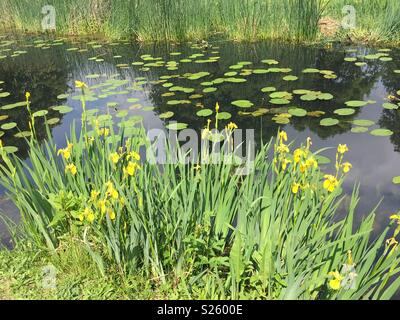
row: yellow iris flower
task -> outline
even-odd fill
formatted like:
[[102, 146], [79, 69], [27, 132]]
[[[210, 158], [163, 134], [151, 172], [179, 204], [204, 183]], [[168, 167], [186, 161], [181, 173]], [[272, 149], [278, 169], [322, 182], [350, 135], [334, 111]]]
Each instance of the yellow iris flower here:
[[75, 83], [76, 88], [87, 88], [87, 86], [84, 82], [76, 80]]
[[307, 159], [306, 162], [306, 166], [309, 168], [315, 168], [315, 170], [318, 166], [318, 162], [312, 157], [311, 157]]
[[77, 169], [75, 165], [74, 164], [70, 164], [66, 166], [65, 171], [66, 173], [69, 172], [74, 176], [77, 174]]
[[305, 155], [305, 151], [302, 149], [296, 149], [293, 154], [293, 157], [294, 161], [296, 164], [300, 162]]
[[115, 200], [118, 200], [119, 196], [119, 194], [118, 192], [114, 187], [112, 183], [113, 182], [108, 181], [106, 184], [107, 188], [107, 193], [106, 191], [107, 196], [109, 196]]
[[227, 129], [231, 131], [236, 130], [234, 129], [238, 129], [238, 127], [235, 123], [231, 122], [227, 125]]
[[292, 188], [292, 192], [293, 194], [297, 194], [299, 190], [301, 185], [298, 183], [293, 183]]
[[333, 277], [334, 278], [330, 280], [329, 283], [330, 288], [336, 291], [341, 289], [341, 283], [344, 278], [338, 271], [333, 271], [335, 272], [329, 272], [329, 276]]
[[335, 176], [330, 175], [326, 175], [324, 176], [325, 180], [323, 184], [323, 188], [327, 190], [329, 192], [333, 192], [339, 184], [339, 182]]
[[286, 170], [286, 169], [289, 163], [290, 165], [291, 161], [285, 158], [285, 159], [282, 160], [282, 169], [285, 170]]
[[349, 150], [346, 144], [339, 144], [337, 151], [340, 154], [344, 154], [349, 151]]
[[278, 153], [282, 154], [287, 153], [291, 152], [290, 151], [287, 145], [286, 145], [282, 143], [283, 144], [278, 145], [277, 149], [276, 149]]
[[103, 214], [105, 213], [107, 208], [106, 207], [107, 201], [105, 200], [99, 200], [97, 203], [97, 207], [99, 208], [101, 213]]
[[286, 142], [288, 139], [287, 133], [284, 131], [280, 131], [279, 133], [279, 137], [281, 144], [284, 140]]
[[100, 194], [101, 193], [95, 190], [93, 190], [92, 189], [90, 198], [92, 202], [95, 202]]
[[109, 136], [110, 130], [107, 128], [102, 128], [97, 131], [97, 132], [99, 136], [103, 136], [105, 137]]
[[351, 169], [352, 168], [352, 164], [348, 162], [344, 162], [342, 166], [343, 166], [343, 171], [344, 173], [348, 173]]
[[115, 165], [119, 162], [120, 158], [120, 155], [117, 153], [114, 153], [110, 154], [110, 161]]
[[73, 144], [68, 142], [67, 148], [58, 150], [58, 155], [62, 155], [66, 161], [67, 160], [70, 159], [73, 146]]
[[134, 151], [131, 151], [127, 156], [127, 160], [133, 159], [137, 161], [139, 161], [141, 159], [140, 154]]
[[130, 161], [126, 167], [125, 169], [124, 167], [124, 172], [126, 175], [133, 176], [138, 168], [139, 170], [140, 168], [140, 166], [136, 163]]
[[115, 212], [111, 209], [108, 210], [108, 215], [110, 219], [111, 220], [115, 220], [116, 216]]

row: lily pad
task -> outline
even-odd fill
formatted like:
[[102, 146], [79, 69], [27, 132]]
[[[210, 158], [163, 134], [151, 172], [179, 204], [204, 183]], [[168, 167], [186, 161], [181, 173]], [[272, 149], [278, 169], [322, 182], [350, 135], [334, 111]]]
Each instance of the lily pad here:
[[392, 131], [388, 129], [375, 129], [370, 132], [370, 134], [374, 136], [385, 137], [393, 135], [393, 131]]
[[0, 92], [0, 98], [4, 98], [10, 96], [10, 93], [8, 92]]
[[237, 100], [232, 102], [232, 105], [242, 108], [249, 108], [253, 106], [254, 104], [248, 100]]
[[3, 151], [7, 153], [8, 154], [14, 153], [18, 151], [18, 148], [14, 146], [5, 146], [4, 148], [3, 146]]
[[274, 87], [265, 87], [261, 89], [262, 92], [267, 93], [276, 91], [276, 88]]
[[57, 99], [62, 100], [67, 99], [69, 96], [69, 94], [61, 94], [57, 96]]
[[314, 94], [311, 93], [303, 95], [299, 98], [303, 101], [313, 101], [317, 100], [317, 96]]
[[217, 88], [213, 87], [207, 87], [209, 88], [205, 88], [203, 91], [203, 93], [211, 93], [217, 91]]
[[319, 164], [323, 165], [325, 164], [329, 164], [331, 163], [331, 159], [327, 157], [321, 155], [317, 155], [316, 154], [315, 159], [318, 163]]
[[298, 77], [293, 75], [290, 75], [283, 77], [283, 80], [286, 81], [294, 81], [298, 80]]
[[42, 117], [48, 114], [48, 111], [46, 110], [40, 110], [38, 111], [37, 111], [34, 113], [33, 114], [34, 117]]
[[174, 112], [170, 111], [166, 111], [168, 112], [161, 113], [159, 116], [160, 119], [168, 119], [174, 116]]
[[354, 120], [352, 123], [357, 126], [368, 127], [372, 126], [376, 123], [374, 121], [362, 119], [356, 119], [358, 120]]
[[128, 111], [126, 110], [122, 110], [120, 111], [116, 114], [117, 119], [118, 118], [123, 118], [127, 116], [128, 115]]
[[344, 103], [349, 107], [362, 107], [368, 104], [369, 103], [365, 101], [353, 100], [352, 101], [348, 101]]
[[320, 100], [331, 100], [333, 99], [333, 95], [329, 93], [324, 93], [317, 95], [317, 98]]
[[355, 112], [355, 110], [351, 108], [340, 108], [342, 109], [337, 109], [333, 112], [336, 114], [342, 116], [346, 116], [353, 115]]
[[217, 114], [217, 119], [220, 120], [227, 120], [231, 118], [233, 116], [228, 112], [221, 112]]
[[210, 109], [203, 109], [199, 111], [195, 114], [198, 116], [203, 117], [207, 117], [213, 114], [213, 111]]
[[60, 123], [60, 119], [55, 117], [56, 118], [52, 118], [48, 120], [47, 119], [47, 124], [50, 125], [54, 125], [58, 123], [59, 121]]
[[188, 124], [184, 123], [171, 123], [167, 125], [166, 128], [170, 130], [176, 130], [174, 131], [185, 129], [188, 127]]
[[0, 128], [3, 130], [10, 130], [16, 127], [17, 125], [17, 123], [13, 122], [8, 122], [10, 123], [6, 123], [2, 125], [1, 126]]
[[282, 105], [289, 104], [290, 102], [290, 100], [284, 99], [271, 99], [269, 102], [272, 104], [278, 105]]
[[307, 115], [307, 111], [305, 109], [299, 108], [292, 108], [288, 110], [288, 113], [294, 116], [299, 117], [303, 117]]
[[20, 132], [14, 135], [14, 137], [19, 138], [25, 138], [31, 136], [32, 133], [29, 131], [23, 131], [21, 132]]
[[398, 105], [391, 103], [385, 103], [383, 104], [383, 108], [384, 108], [388, 110], [396, 110], [400, 107]]
[[65, 105], [60, 105], [62, 106], [55, 106], [51, 108], [56, 111], [57, 111], [62, 114], [65, 114], [70, 112], [73, 111], [73, 108], [70, 107]]
[[339, 122], [339, 120], [332, 118], [325, 118], [321, 120], [320, 123], [321, 126], [325, 126], [327, 127], [337, 125]]
[[368, 128], [367, 127], [357, 126], [358, 127], [353, 127], [351, 130], [352, 133], [364, 133], [368, 132]]
[[189, 100], [171, 100], [166, 103], [169, 105], [174, 105], [185, 104], [189, 104], [192, 102]]
[[308, 73], [319, 73], [320, 71], [319, 69], [311, 68], [306, 68], [308, 69], [304, 69], [302, 72], [307, 74]]

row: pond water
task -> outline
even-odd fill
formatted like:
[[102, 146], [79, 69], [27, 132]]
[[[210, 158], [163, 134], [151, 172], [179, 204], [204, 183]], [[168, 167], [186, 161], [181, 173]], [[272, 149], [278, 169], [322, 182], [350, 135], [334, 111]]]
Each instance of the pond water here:
[[[214, 109], [215, 103], [219, 103], [226, 119], [220, 119], [222, 126], [233, 120], [241, 129], [255, 129], [255, 141], [268, 141], [281, 128], [287, 131], [290, 139], [295, 139], [299, 143], [311, 136], [314, 150], [346, 143], [350, 148], [347, 158], [354, 166], [344, 186], [345, 193], [350, 194], [355, 183], [359, 182], [361, 199], [357, 214], [360, 219], [374, 208], [381, 199], [376, 226], [377, 231], [387, 225], [389, 215], [400, 210], [400, 186], [393, 183], [393, 178], [400, 175], [400, 111], [396, 99], [388, 99], [389, 94], [395, 96], [400, 87], [400, 50], [359, 47], [310, 47], [267, 42], [251, 44], [241, 44], [229, 42], [215, 42], [208, 44], [175, 44], [139, 45], [126, 42], [104, 43], [100, 41], [24, 38], [17, 40], [3, 36], [0, 40], [0, 134], [4, 144], [21, 157], [26, 158], [27, 150], [21, 133], [28, 130], [28, 113], [23, 103], [26, 90], [32, 93], [32, 111], [47, 110], [46, 118], [52, 121], [52, 132], [59, 147], [63, 146], [72, 121], [81, 117], [80, 92], [74, 88], [74, 80], [86, 81], [93, 93], [88, 97], [87, 108], [99, 114], [110, 114], [116, 119], [124, 118], [133, 123], [142, 123], [146, 129], [163, 128], [171, 121], [177, 121], [199, 131], [207, 125], [207, 117], [197, 115], [200, 110]], [[18, 213], [2, 194], [0, 209], [14, 219], [18, 219]], [[36, 123], [38, 136], [43, 139], [45, 135], [44, 117], [38, 117]], [[336, 150], [328, 150], [323, 155], [333, 159]], [[1, 230], [2, 238], [6, 238], [3, 225]], [[334, 170], [331, 163], [326, 170]]]

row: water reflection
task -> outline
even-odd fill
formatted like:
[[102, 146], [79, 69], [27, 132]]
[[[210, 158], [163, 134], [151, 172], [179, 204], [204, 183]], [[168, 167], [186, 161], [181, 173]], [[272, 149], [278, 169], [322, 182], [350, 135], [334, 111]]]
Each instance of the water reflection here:
[[[347, 142], [351, 151], [348, 157], [354, 168], [344, 187], [349, 195], [355, 182], [360, 182], [361, 200], [358, 210], [359, 219], [366, 214], [384, 197], [378, 212], [377, 230], [388, 223], [388, 214], [400, 210], [399, 188], [391, 183], [392, 177], [400, 174], [400, 110], [384, 110], [381, 106], [387, 94], [397, 92], [398, 76], [392, 71], [400, 68], [400, 51], [393, 51], [394, 62], [369, 61], [367, 66], [359, 67], [343, 60], [347, 55], [343, 47], [328, 51], [322, 48], [289, 45], [276, 43], [239, 44], [225, 42], [215, 43], [214, 47], [203, 53], [207, 56], [221, 56], [216, 63], [181, 63], [177, 71], [168, 71], [163, 67], [142, 71], [130, 64], [140, 59], [141, 54], [149, 54], [167, 61], [182, 59], [200, 50], [194, 50], [188, 45], [154, 45], [140, 46], [128, 44], [110, 45], [94, 48], [87, 42], [76, 42], [47, 48], [24, 48], [29, 52], [18, 57], [0, 60], [0, 80], [6, 81], [2, 89], [11, 93], [9, 97], [0, 101], [1, 105], [23, 100], [26, 89], [32, 92], [32, 109], [37, 110], [46, 109], [55, 105], [70, 105], [74, 110], [64, 115], [50, 109], [48, 117], [60, 117], [61, 121], [52, 131], [56, 142], [61, 146], [73, 120], [80, 118], [81, 110], [79, 101], [72, 97], [77, 94], [72, 83], [76, 79], [86, 80], [90, 87], [112, 78], [126, 80], [126, 84], [113, 90], [114, 94], [88, 103], [88, 109], [98, 109], [103, 113], [110, 112], [113, 116], [122, 110], [129, 110], [129, 116], [141, 116], [146, 129], [163, 128], [168, 120], [161, 120], [157, 115], [172, 110], [175, 114], [171, 120], [188, 123], [190, 127], [200, 131], [206, 125], [206, 119], [195, 115], [199, 108], [196, 103], [212, 109], [218, 100], [222, 110], [230, 112], [233, 120], [242, 129], [256, 129], [256, 139], [266, 141], [276, 134], [279, 127], [272, 119], [272, 114], [258, 117], [239, 115], [240, 109], [231, 105], [234, 100], [247, 99], [252, 101], [256, 108], [272, 108], [267, 95], [261, 92], [261, 87], [274, 86], [280, 91], [291, 91], [295, 89], [307, 89], [334, 94], [334, 100], [303, 102], [296, 95], [291, 104], [312, 111], [323, 111], [328, 116], [338, 117], [332, 112], [338, 108], [343, 108], [347, 100], [372, 100], [377, 102], [358, 109], [354, 115], [343, 117], [339, 125], [331, 127], [320, 127], [318, 117], [291, 118], [291, 124], [284, 126], [290, 136], [300, 142], [311, 136], [316, 149]], [[177, 77], [173, 79], [174, 85], [194, 88], [196, 93], [201, 93], [204, 88], [200, 82], [223, 77], [226, 72], [233, 71], [229, 67], [240, 61], [252, 62], [248, 69], [266, 68], [260, 61], [264, 59], [275, 59], [280, 61], [279, 67], [287, 67], [293, 69], [291, 73], [299, 77], [298, 81], [291, 82], [283, 81], [281, 73], [249, 75], [245, 83], [222, 83], [216, 92], [206, 94], [191, 105], [170, 106], [166, 103], [172, 98], [162, 95], [170, 91], [156, 82], [163, 76], [207, 71], [211, 75], [197, 82]], [[390, 138], [374, 137], [368, 134], [354, 134], [350, 132], [353, 119], [369, 119], [395, 133]], [[9, 121], [17, 122], [21, 130], [27, 130], [27, 114], [24, 107], [8, 111]], [[320, 74], [302, 74], [304, 68], [314, 68], [332, 70], [339, 76], [336, 80], [323, 79]], [[22, 140], [13, 137], [14, 131], [4, 133], [6, 144], [19, 146], [19, 156], [26, 157], [27, 153]], [[42, 121], [38, 126], [39, 139], [44, 137], [44, 127]], [[176, 93], [173, 99], [186, 99], [188, 94]], [[367, 54], [373, 49], [357, 48], [359, 54]], [[110, 102], [117, 103], [117, 110], [106, 107]], [[56, 96], [68, 92], [68, 98], [61, 100]], [[98, 74], [98, 78], [85, 79], [87, 75]], [[181, 52], [179, 57], [170, 56], [170, 52]], [[127, 98], [138, 98], [135, 103], [127, 102]], [[325, 153], [332, 158], [334, 149]], [[79, 48], [70, 52], [65, 49], [74, 47]], [[106, 92], [99, 88], [98, 95]], [[142, 86], [142, 76], [146, 79]], [[325, 170], [334, 170], [328, 166]], [[3, 210], [9, 210], [0, 204]], [[105, 60], [99, 63], [96, 59]]]

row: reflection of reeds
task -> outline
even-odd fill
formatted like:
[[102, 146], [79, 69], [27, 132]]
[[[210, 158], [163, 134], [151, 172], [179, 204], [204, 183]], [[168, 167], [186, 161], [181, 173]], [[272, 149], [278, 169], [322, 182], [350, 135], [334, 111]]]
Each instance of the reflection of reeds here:
[[[319, 37], [318, 23], [322, 16], [332, 17], [339, 23], [343, 16], [342, 9], [349, 1], [341, 0], [181, 0], [69, 0], [53, 0], [48, 2], [56, 8], [58, 31], [63, 34], [81, 35], [86, 34], [104, 34], [109, 37], [133, 37], [138, 40], [171, 40], [175, 41], [207, 38], [218, 33], [230, 39], [241, 40], [255, 40], [276, 38], [294, 41], [312, 41]], [[357, 15], [357, 29], [350, 31], [353, 36], [366, 40], [389, 40], [398, 39], [400, 26], [398, 19], [400, 13], [400, 3], [396, 0], [371, 0], [361, 5], [361, 1], [355, 0], [350, 3], [355, 6]], [[42, 1], [36, 0], [0, 0], [0, 7], [3, 15], [0, 27], [31, 31], [41, 31], [41, 11]]]

